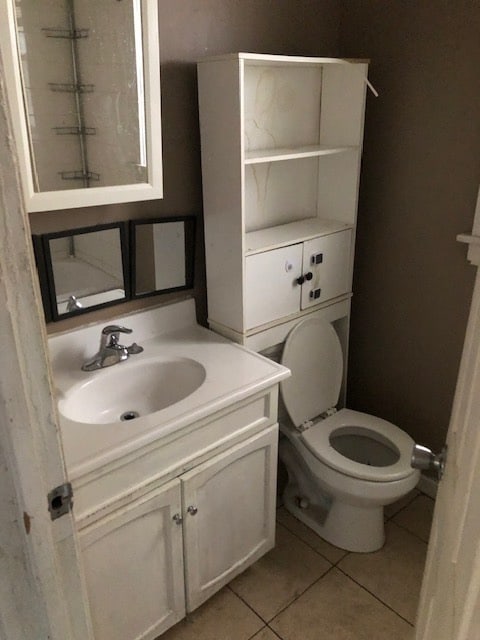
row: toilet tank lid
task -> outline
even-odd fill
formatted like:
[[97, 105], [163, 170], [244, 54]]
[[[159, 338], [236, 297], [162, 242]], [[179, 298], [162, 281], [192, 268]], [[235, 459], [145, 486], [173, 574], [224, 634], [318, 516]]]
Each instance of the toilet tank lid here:
[[317, 317], [313, 317], [302, 321], [293, 328], [286, 340], [281, 363], [292, 371], [292, 376], [280, 383], [281, 392], [287, 410], [294, 425], [298, 427], [307, 421], [317, 417], [336, 405], [338, 401], [343, 375], [343, 354], [339, 339], [332, 325], [328, 322]]

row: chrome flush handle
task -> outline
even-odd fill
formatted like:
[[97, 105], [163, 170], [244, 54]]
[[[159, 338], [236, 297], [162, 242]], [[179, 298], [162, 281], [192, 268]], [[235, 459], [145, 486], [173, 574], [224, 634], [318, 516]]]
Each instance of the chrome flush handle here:
[[421, 445], [415, 444], [413, 448], [411, 459], [411, 467], [416, 469], [436, 472], [439, 480], [443, 477], [446, 462], [447, 452], [447, 446], [445, 445], [442, 449], [439, 454], [435, 454], [428, 448]]

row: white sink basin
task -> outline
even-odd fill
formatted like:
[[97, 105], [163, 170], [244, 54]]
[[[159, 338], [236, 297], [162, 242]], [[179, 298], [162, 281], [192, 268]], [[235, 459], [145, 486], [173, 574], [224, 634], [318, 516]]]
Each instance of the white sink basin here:
[[[258, 354], [250, 352], [197, 324], [194, 299], [188, 299], [109, 320], [111, 324], [125, 325], [133, 330], [132, 339], [145, 348], [142, 353], [132, 355], [125, 361], [97, 371], [87, 372], [81, 370], [82, 365], [97, 349], [104, 322], [98, 322], [50, 337], [49, 342], [53, 376], [55, 383], [63, 444], [70, 478], [74, 480], [121, 460], [137, 451], [145, 451], [149, 446], [161, 448], [160, 443], [185, 437], [187, 433], [198, 434], [198, 447], [202, 442], [204, 420], [274, 385], [288, 376], [288, 370]], [[222, 439], [224, 434], [220, 431], [217, 438]], [[120, 421], [123, 414], [128, 420]], [[261, 409], [269, 413], [270, 407]]]
[[116, 365], [88, 375], [85, 381], [74, 386], [59, 400], [58, 406], [60, 414], [70, 420], [80, 423], [107, 424], [130, 420], [151, 414], [179, 402], [191, 394], [202, 385], [206, 376], [206, 370], [199, 362], [185, 357], [166, 360], [150, 360], [134, 363], [129, 359], [128, 366]]

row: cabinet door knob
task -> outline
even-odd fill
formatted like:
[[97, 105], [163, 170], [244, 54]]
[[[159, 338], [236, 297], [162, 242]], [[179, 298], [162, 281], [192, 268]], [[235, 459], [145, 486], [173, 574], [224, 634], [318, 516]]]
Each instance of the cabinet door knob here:
[[303, 274], [296, 279], [296, 283], [299, 285], [302, 285], [305, 281], [309, 281], [312, 280], [313, 276], [313, 274], [312, 272], [308, 272], [305, 274]]
[[198, 510], [198, 508], [192, 505], [188, 507], [187, 510], [188, 513], [193, 516], [197, 514]]
[[183, 520], [182, 516], [178, 513], [172, 517], [172, 518], [174, 522], [178, 525], [181, 525], [183, 521]]

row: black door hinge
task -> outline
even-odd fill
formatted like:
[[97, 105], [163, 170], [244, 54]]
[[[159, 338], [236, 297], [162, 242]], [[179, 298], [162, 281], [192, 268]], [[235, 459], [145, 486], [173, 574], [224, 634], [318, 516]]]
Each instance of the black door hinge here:
[[73, 507], [73, 492], [71, 483], [68, 482], [53, 489], [48, 495], [48, 507], [52, 521], [71, 511]]

